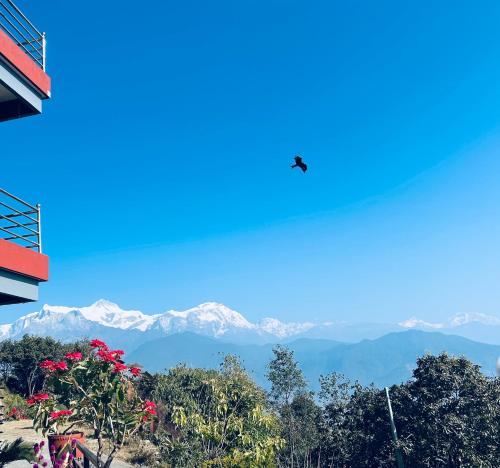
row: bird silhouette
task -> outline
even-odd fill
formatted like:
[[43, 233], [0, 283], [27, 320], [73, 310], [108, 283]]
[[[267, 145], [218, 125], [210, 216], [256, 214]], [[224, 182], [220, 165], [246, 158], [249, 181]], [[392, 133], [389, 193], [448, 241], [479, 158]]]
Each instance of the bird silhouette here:
[[291, 166], [292, 169], [296, 167], [299, 167], [304, 173], [306, 172], [308, 167], [307, 166], [303, 161], [301, 156], [298, 155], [294, 157], [295, 163], [295, 164]]

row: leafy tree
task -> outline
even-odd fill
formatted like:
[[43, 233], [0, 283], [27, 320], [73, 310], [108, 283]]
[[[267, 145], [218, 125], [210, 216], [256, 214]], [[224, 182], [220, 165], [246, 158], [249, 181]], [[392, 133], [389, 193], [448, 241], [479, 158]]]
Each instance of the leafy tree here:
[[290, 404], [293, 398], [298, 395], [305, 392], [307, 385], [302, 372], [299, 367], [297, 362], [294, 360], [293, 351], [283, 346], [279, 345], [273, 349], [274, 357], [268, 365], [268, 370], [267, 377], [271, 384], [271, 390], [269, 395], [272, 402], [278, 407], [282, 407]]
[[241, 365], [234, 357], [228, 356], [224, 360], [219, 371], [186, 368], [182, 366], [173, 369], [166, 375], [160, 377], [153, 394], [164, 417], [161, 430], [156, 437], [165, 459], [175, 467], [223, 466], [232, 467], [274, 466], [275, 453], [282, 446], [282, 440], [279, 435], [278, 421], [266, 408], [265, 394], [249, 377]]
[[396, 403], [395, 410], [403, 415], [399, 426], [405, 442], [409, 463], [419, 466], [451, 467], [480, 466], [495, 466], [500, 458], [499, 446], [500, 436], [500, 404], [498, 379], [494, 380], [488, 378], [480, 372], [480, 368], [464, 358], [449, 357], [446, 353], [438, 356], [426, 356], [419, 359], [413, 375], [414, 379], [403, 386], [405, 391], [400, 391]]
[[348, 457], [349, 449], [349, 433], [347, 422], [349, 415], [349, 406], [351, 395], [351, 383], [343, 376], [337, 373], [333, 373], [329, 375], [320, 377], [320, 390], [319, 397], [323, 410], [323, 416], [319, 430], [319, 435], [320, 439], [317, 456], [320, 466], [326, 466], [330, 467], [339, 466], [343, 466]]
[[[500, 431], [500, 379], [491, 379], [481, 373], [479, 367], [464, 358], [454, 358], [442, 353], [438, 356], [425, 356], [419, 359], [411, 381], [391, 387], [390, 393], [400, 445], [406, 466], [446, 468], [465, 467], [498, 467]], [[347, 467], [395, 466], [395, 448], [392, 441], [384, 392], [373, 387], [363, 387], [357, 383], [351, 384], [335, 375], [322, 380], [322, 393], [324, 408], [324, 426], [321, 431], [320, 457], [324, 466]]]
[[68, 344], [64, 344], [49, 337], [43, 337], [24, 335], [21, 340], [6, 340], [0, 343], [0, 373], [7, 386], [12, 391], [27, 396], [31, 396], [41, 390], [45, 381], [45, 375], [39, 367], [39, 363], [46, 359], [52, 359], [61, 360], [66, 353], [76, 351], [83, 352], [88, 354], [88, 342], [82, 341]]
[[278, 466], [302, 467], [316, 466], [316, 462], [313, 463], [313, 452], [319, 442], [318, 430], [321, 411], [314, 401], [311, 393], [306, 391], [307, 387], [303, 374], [294, 358], [292, 351], [285, 347], [278, 345], [273, 349], [274, 357], [269, 364], [267, 376], [271, 384], [269, 395], [270, 401], [282, 420], [282, 433], [287, 445], [278, 455]]

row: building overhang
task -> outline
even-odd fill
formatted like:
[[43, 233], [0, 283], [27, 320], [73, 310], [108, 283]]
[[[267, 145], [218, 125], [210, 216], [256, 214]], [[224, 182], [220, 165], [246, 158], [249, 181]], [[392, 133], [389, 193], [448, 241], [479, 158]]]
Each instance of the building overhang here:
[[0, 305], [12, 304], [35, 301], [38, 300], [38, 293], [39, 283], [47, 281], [49, 277], [49, 264], [48, 257], [41, 253], [26, 248], [8, 241], [0, 239]]
[[42, 113], [42, 100], [50, 98], [51, 94], [51, 79], [40, 66], [17, 44], [0, 28], [0, 121], [8, 120]]

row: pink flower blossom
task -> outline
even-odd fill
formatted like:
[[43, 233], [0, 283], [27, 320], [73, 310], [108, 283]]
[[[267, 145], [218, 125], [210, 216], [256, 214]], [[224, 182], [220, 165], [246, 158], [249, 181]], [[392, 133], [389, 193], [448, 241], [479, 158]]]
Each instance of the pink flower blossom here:
[[144, 411], [153, 416], [157, 414], [156, 408], [156, 404], [154, 402], [147, 400], [144, 403]]
[[27, 406], [32, 406], [36, 403], [43, 401], [45, 401], [49, 399], [49, 395], [46, 393], [40, 393], [26, 400], [26, 403], [29, 405]]
[[51, 360], [44, 360], [39, 364], [40, 368], [47, 370], [50, 372], [53, 372], [57, 370], [67, 370], [68, 368], [66, 362], [62, 361], [58, 362], [55, 362]]
[[63, 361], [58, 362], [54, 363], [54, 370], [67, 370], [68, 368], [67, 363]]
[[118, 373], [128, 369], [128, 368], [125, 364], [118, 362], [117, 361], [114, 365], [114, 367], [113, 372]]
[[58, 410], [60, 411], [55, 411], [50, 414], [50, 418], [54, 420], [65, 416], [69, 416], [72, 415], [72, 410]]
[[66, 359], [76, 361], [80, 361], [82, 358], [82, 353], [80, 352], [74, 352], [72, 353], [67, 353], [65, 356]]
[[48, 370], [52, 372], [54, 369], [55, 362], [51, 360], [43, 360], [39, 365], [40, 368]]
[[141, 371], [142, 370], [138, 367], [130, 367], [130, 372], [134, 377], [138, 377], [140, 375]]
[[108, 351], [104, 349], [100, 349], [95, 355], [104, 361], [107, 362], [115, 363], [117, 361], [116, 360], [115, 356]]
[[109, 349], [105, 342], [102, 341], [98, 339], [93, 339], [92, 341], [91, 339], [90, 346], [93, 348], [105, 349], [105, 350]]

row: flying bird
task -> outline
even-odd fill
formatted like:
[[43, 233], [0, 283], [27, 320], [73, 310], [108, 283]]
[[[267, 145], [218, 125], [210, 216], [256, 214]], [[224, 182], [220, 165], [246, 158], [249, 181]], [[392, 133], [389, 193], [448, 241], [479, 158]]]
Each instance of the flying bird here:
[[295, 163], [295, 164], [291, 166], [292, 169], [296, 167], [299, 167], [304, 173], [306, 172], [308, 167], [307, 166], [303, 161], [301, 156], [298, 155], [294, 157]]

